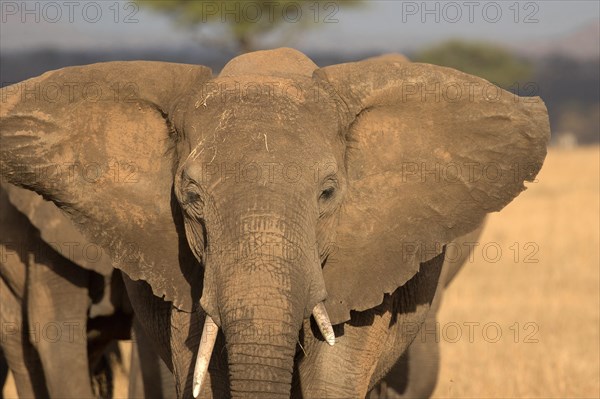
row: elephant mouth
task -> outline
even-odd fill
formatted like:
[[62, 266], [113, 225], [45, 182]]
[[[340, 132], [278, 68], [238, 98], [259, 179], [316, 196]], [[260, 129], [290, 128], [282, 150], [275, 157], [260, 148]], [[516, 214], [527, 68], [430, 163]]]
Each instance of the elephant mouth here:
[[[218, 325], [214, 321], [211, 316], [206, 315], [203, 327], [195, 364], [193, 378], [193, 397], [196, 398], [199, 396], [203, 383], [207, 373], [219, 329]], [[327, 343], [332, 347], [335, 343], [335, 334], [330, 320], [323, 302], [319, 302], [313, 309], [312, 314], [323, 337]]]

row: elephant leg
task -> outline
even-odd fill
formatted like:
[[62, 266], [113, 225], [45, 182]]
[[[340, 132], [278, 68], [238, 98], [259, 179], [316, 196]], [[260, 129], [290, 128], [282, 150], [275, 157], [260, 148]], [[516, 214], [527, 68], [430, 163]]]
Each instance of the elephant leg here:
[[[405, 393], [401, 398], [429, 398], [435, 389], [439, 372], [439, 362], [440, 358], [439, 349], [439, 337], [436, 333], [431, 334], [432, 331], [436, 331], [438, 327], [436, 319], [437, 318], [433, 317], [425, 322], [421, 329], [427, 334], [420, 334], [413, 342], [406, 353], [406, 363], [408, 382]], [[395, 390], [395, 385], [388, 383], [388, 390]], [[392, 374], [395, 371], [393, 367]]]
[[[331, 347], [324, 342], [316, 340], [305, 341], [305, 350], [306, 354], [299, 366], [299, 372], [294, 382], [293, 397], [299, 397], [311, 399], [334, 397], [362, 398], [366, 396], [371, 376], [374, 371], [384, 346], [388, 332], [391, 319], [391, 312], [374, 313], [366, 312], [355, 319], [355, 325], [347, 324], [335, 327], [336, 339], [335, 345]], [[311, 321], [306, 319], [304, 331], [316, 329], [310, 325]], [[319, 336], [317, 330], [314, 335]]]
[[93, 392], [97, 398], [112, 398], [114, 390], [114, 376], [113, 365], [107, 350], [106, 352], [97, 363], [93, 369], [92, 380]]
[[[418, 333], [408, 348], [374, 388], [370, 391], [369, 399], [429, 398], [435, 389], [439, 372], [439, 341], [440, 337], [437, 316], [446, 286], [466, 261], [471, 252], [464, 251], [458, 259], [445, 258], [430, 309], [424, 322], [420, 327]], [[481, 234], [481, 228], [476, 231], [460, 238], [457, 245], [469, 241], [473, 241]], [[384, 356], [378, 367], [375, 376], [385, 373], [383, 363], [387, 362]], [[399, 337], [405, 332], [401, 328]], [[392, 341], [388, 345], [395, 345]]]
[[172, 369], [172, 364], [170, 342], [170, 324], [171, 304], [153, 295], [150, 286], [142, 280], [133, 281], [124, 274], [123, 279], [128, 296], [135, 315], [134, 318], [144, 331], [152, 346], [170, 369]]
[[[184, 398], [184, 393], [188, 392], [191, 399], [193, 373], [196, 353], [199, 345], [204, 317], [200, 312], [187, 313], [173, 308], [171, 304], [153, 295], [150, 286], [143, 281], [133, 281], [123, 274], [123, 279], [136, 319], [146, 335], [151, 346], [162, 359], [175, 378], [175, 386], [178, 398]], [[219, 333], [209, 368], [209, 373], [201, 391], [200, 396], [204, 398], [228, 398], [229, 386], [227, 372], [227, 361], [223, 335]], [[185, 369], [174, 369], [172, 365], [187, 365]]]
[[162, 359], [158, 356], [146, 334], [135, 319], [133, 325], [135, 341], [131, 354], [130, 386], [129, 397], [132, 398], [143, 397], [146, 399], [172, 398], [176, 396], [176, 392], [173, 374], [166, 366]]
[[132, 315], [118, 311], [109, 316], [100, 316], [87, 320], [87, 351], [90, 370], [94, 370], [96, 366], [100, 363], [109, 351], [114, 350], [114, 346], [118, 340], [127, 340], [131, 339], [131, 331]]
[[435, 333], [437, 325], [433, 316], [424, 323], [419, 334], [413, 341], [409, 347], [381, 381], [369, 394], [368, 399], [416, 399], [429, 398], [435, 389], [439, 367], [439, 350], [438, 337]]
[[439, 371], [439, 329], [437, 321], [437, 315], [443, 296], [446, 287], [453, 279], [470, 257], [475, 244], [482, 233], [483, 224], [472, 232], [460, 237], [450, 244], [446, 256], [432, 305], [426, 319], [417, 336], [406, 351], [377, 386], [371, 391], [369, 399], [421, 398], [430, 397], [435, 388]]
[[28, 224], [17, 218], [16, 214], [8, 203], [5, 192], [0, 189], [0, 255], [0, 345], [7, 364], [13, 375], [18, 394], [20, 398], [48, 397], [41, 364], [35, 348], [31, 344], [28, 336], [30, 328], [24, 315], [23, 300], [25, 293], [25, 284], [27, 272], [25, 260], [27, 260]]
[[31, 262], [28, 269], [27, 293], [26, 300], [29, 323], [40, 332], [32, 342], [40, 355], [49, 392], [52, 397], [69, 398], [93, 398], [87, 351], [87, 312], [90, 305], [88, 293], [89, 271], [80, 268], [55, 253], [46, 253], [42, 252], [37, 260]]
[[295, 376], [293, 392], [293, 397], [307, 399], [348, 397], [357, 398], [366, 398], [373, 379], [380, 380], [376, 376], [382, 372], [378, 370], [382, 363], [392, 365], [409, 343], [396, 342], [396, 329], [404, 323], [412, 323], [420, 325], [418, 319], [429, 310], [428, 304], [419, 305], [417, 311], [408, 315], [395, 315], [394, 311], [396, 299], [387, 295], [379, 308], [353, 314], [351, 321], [342, 325], [335, 326], [336, 344], [331, 347], [324, 342], [313, 337], [319, 337], [319, 332], [308, 319], [304, 321], [304, 355], [298, 363], [298, 371]]
[[8, 364], [0, 347], [0, 399], [3, 399], [3, 389], [7, 379], [9, 368], [8, 369]]
[[[335, 327], [336, 343], [332, 348], [321, 340], [313, 339], [319, 335], [318, 330], [309, 321], [305, 321], [304, 333], [305, 343], [305, 355], [299, 362], [297, 379], [294, 383], [300, 385], [303, 398], [343, 397], [364, 398], [394, 365], [419, 333], [420, 328], [435, 311], [435, 297], [439, 287], [443, 286], [442, 277], [443, 256], [441, 255], [421, 265], [419, 272], [403, 286], [390, 295], [384, 296], [383, 303], [377, 307], [363, 312], [355, 312], [349, 322]], [[296, 385], [293, 396], [300, 396]]]
[[8, 364], [0, 346], [0, 399], [4, 398], [3, 394], [4, 386], [5, 386], [8, 375], [9, 369]]
[[49, 397], [46, 387], [41, 363], [36, 351], [30, 342], [28, 336], [30, 328], [27, 324], [27, 320], [23, 318], [22, 304], [6, 283], [4, 279], [0, 277], [0, 323], [2, 327], [0, 341], [6, 361], [15, 381], [17, 392], [20, 398], [45, 398]]
[[105, 358], [111, 351], [114, 356], [120, 355], [118, 348], [117, 341], [131, 339], [133, 313], [125, 291], [120, 272], [114, 270], [112, 275], [103, 277], [95, 273], [91, 273], [89, 292], [93, 302], [89, 310], [87, 324], [88, 359], [92, 371], [101, 363], [105, 363]]
[[[123, 274], [123, 280], [134, 314], [135, 326], [134, 335], [136, 330], [143, 330], [145, 339], [143, 344], [137, 348], [131, 348], [136, 352], [133, 356], [139, 361], [138, 349], [140, 351], [150, 350], [149, 347], [162, 359], [169, 370], [173, 370], [174, 359], [178, 356], [185, 356], [186, 352], [179, 349], [171, 347], [171, 335], [173, 328], [171, 328], [171, 313], [172, 309], [171, 304], [153, 295], [150, 286], [142, 281], [134, 281]], [[133, 393], [137, 393], [144, 390], [139, 388], [143, 383], [142, 370], [132, 370], [132, 373], [138, 374], [137, 378], [142, 378], [141, 382], [130, 382], [130, 388], [135, 391], [130, 393], [130, 398]], [[183, 375], [183, 382], [177, 381], [176, 386], [178, 397], [182, 397], [183, 390], [185, 387], [185, 379], [186, 375]]]
[[137, 340], [135, 333], [133, 333], [133, 340], [131, 348], [130, 359], [129, 377], [128, 392], [128, 399], [135, 399], [144, 398], [144, 390], [142, 372], [139, 358], [138, 353], [139, 350]]
[[[202, 330], [204, 323], [204, 314], [199, 312], [187, 313], [173, 309], [171, 315], [171, 345], [173, 356], [173, 363], [177, 365], [189, 365], [189, 368], [182, 370], [174, 369], [178, 386], [179, 392], [189, 392], [189, 398], [191, 398], [193, 374], [197, 351], [200, 343]], [[225, 399], [230, 397], [227, 355], [225, 348], [225, 338], [219, 330], [208, 369], [209, 373], [205, 378], [199, 397], [206, 398]]]

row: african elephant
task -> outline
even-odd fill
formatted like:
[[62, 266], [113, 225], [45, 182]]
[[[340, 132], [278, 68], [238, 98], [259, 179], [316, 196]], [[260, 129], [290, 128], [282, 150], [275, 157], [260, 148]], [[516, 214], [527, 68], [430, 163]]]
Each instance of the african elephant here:
[[35, 193], [5, 183], [0, 188], [0, 286], [2, 333], [0, 345], [14, 377], [20, 398], [74, 398], [109, 397], [111, 389], [110, 366], [104, 357], [105, 349], [113, 339], [125, 339], [129, 333], [131, 314], [121, 302], [124, 291], [118, 272], [114, 272], [110, 263], [91, 248], [83, 249], [88, 243], [73, 227], [71, 223], [52, 203], [44, 201]]
[[[549, 137], [547, 109], [539, 98], [518, 98], [482, 79], [449, 68], [408, 62], [403, 56], [391, 55], [321, 68], [293, 48], [248, 53], [232, 59], [216, 77], [204, 66], [149, 62], [114, 62], [61, 69], [2, 89], [0, 160], [3, 174], [11, 183], [36, 191], [62, 208], [86, 236], [112, 253], [113, 264], [124, 272], [124, 281], [137, 318], [175, 378], [178, 397], [324, 398], [365, 397], [403, 355], [426, 319], [439, 284], [446, 245], [478, 228], [486, 214], [500, 210], [526, 188], [523, 181], [532, 181], [542, 166]], [[73, 165], [56, 179], [43, 179], [37, 171], [57, 165]]]

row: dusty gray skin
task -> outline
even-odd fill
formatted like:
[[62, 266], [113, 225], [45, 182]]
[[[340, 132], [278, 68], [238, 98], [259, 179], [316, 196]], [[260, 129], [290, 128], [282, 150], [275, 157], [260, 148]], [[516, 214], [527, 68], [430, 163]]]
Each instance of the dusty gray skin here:
[[[0, 162], [3, 174], [10, 182], [39, 192], [65, 210], [86, 235], [111, 251], [115, 265], [127, 274], [126, 285], [134, 310], [147, 334], [174, 373], [179, 397], [191, 397], [200, 334], [208, 313], [220, 331], [210, 330], [202, 341], [215, 344], [208, 373], [201, 386], [200, 397], [364, 397], [405, 351], [417, 332], [401, 328], [408, 323], [419, 326], [427, 317], [442, 274], [443, 246], [476, 229], [487, 213], [500, 210], [524, 189], [523, 181], [534, 179], [545, 157], [549, 130], [546, 108], [538, 97], [527, 101], [495, 88], [487, 81], [446, 68], [409, 62], [397, 54], [321, 69], [296, 50], [282, 49], [248, 54], [233, 59], [216, 78], [203, 66], [145, 62], [117, 62], [62, 69], [2, 90]], [[35, 168], [59, 162], [104, 165], [94, 182], [79, 176], [50, 181], [36, 177]], [[329, 346], [310, 313], [322, 302], [337, 336], [335, 346]], [[58, 97], [27, 98], [19, 91], [24, 86], [59, 87]], [[446, 171], [457, 164], [463, 171], [456, 176], [424, 179], [420, 167], [429, 170], [437, 166]], [[114, 161], [135, 165], [135, 179], [128, 181], [114, 176]], [[91, 81], [104, 101], [92, 101], [82, 88]], [[481, 178], [482, 167], [492, 165], [502, 173], [492, 178]], [[327, 320], [317, 323], [327, 332]], [[466, 173], [475, 168], [476, 179]], [[281, 166], [270, 173], [269, 165]]]

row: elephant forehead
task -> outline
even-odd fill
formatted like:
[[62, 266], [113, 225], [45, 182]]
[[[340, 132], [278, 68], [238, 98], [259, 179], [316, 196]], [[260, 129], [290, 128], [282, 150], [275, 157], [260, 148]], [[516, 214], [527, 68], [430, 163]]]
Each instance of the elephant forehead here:
[[272, 103], [269, 107], [237, 102], [230, 102], [218, 108], [206, 109], [187, 118], [185, 126], [185, 135], [190, 141], [191, 146], [197, 150], [220, 149], [221, 156], [229, 154], [234, 157], [245, 154], [263, 155], [267, 157], [280, 157], [284, 155], [290, 157], [312, 157], [326, 148], [332, 148], [327, 139], [336, 134], [337, 127], [333, 118], [324, 118], [304, 105], [289, 101], [282, 100]]
[[316, 140], [317, 136], [309, 131], [289, 131], [285, 127], [280, 129], [263, 121], [246, 121], [241, 125], [237, 122], [232, 122], [222, 129], [207, 130], [195, 143], [186, 161], [187, 167], [200, 167], [213, 177], [221, 177], [236, 174], [249, 175], [248, 179], [254, 180], [261, 176], [272, 184], [273, 176], [283, 176], [284, 181], [291, 180], [298, 180], [300, 176], [309, 176], [312, 171], [317, 170], [321, 163], [328, 164], [334, 164], [336, 159], [333, 153], [333, 149], [322, 140]]
[[269, 109], [263, 110], [254, 108], [248, 109], [248, 105], [237, 104], [229, 108], [219, 110], [198, 120], [198, 125], [190, 127], [195, 130], [195, 138], [191, 143], [191, 150], [184, 164], [188, 175], [207, 187], [213, 187], [226, 182], [238, 184], [242, 182], [277, 189], [284, 186], [295, 185], [297, 190], [314, 181], [319, 171], [336, 164], [338, 149], [331, 144], [320, 129], [324, 127], [315, 122], [315, 118], [307, 118], [303, 121], [295, 121], [280, 114], [277, 110]]
[[249, 104], [260, 104], [264, 105], [277, 103], [282, 101], [298, 103], [311, 103], [325, 100], [325, 94], [317, 82], [309, 78], [297, 76], [293, 78], [288, 78], [275, 76], [253, 75], [239, 76], [216, 78], [204, 83], [196, 90], [194, 107], [198, 109], [202, 107], [221, 106], [225, 103], [237, 102]]
[[186, 135], [191, 139], [204, 140], [209, 136], [234, 135], [245, 141], [257, 134], [284, 135], [286, 140], [292, 141], [296, 140], [313, 142], [320, 139], [319, 135], [331, 136], [330, 132], [337, 132], [339, 120], [335, 104], [326, 92], [313, 80], [305, 77], [291, 78], [247, 75], [214, 79], [204, 84], [193, 93], [190, 101], [186, 103], [185, 124]]

